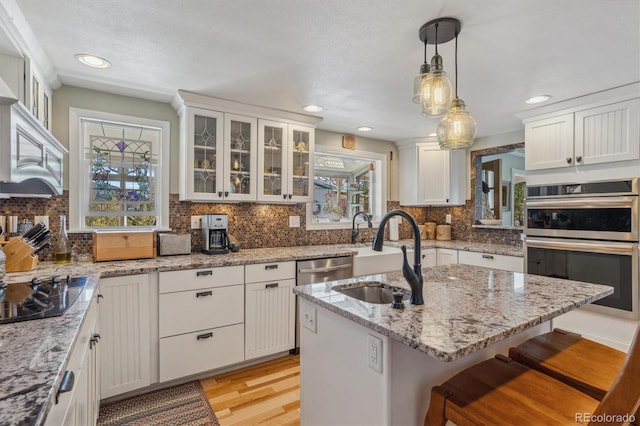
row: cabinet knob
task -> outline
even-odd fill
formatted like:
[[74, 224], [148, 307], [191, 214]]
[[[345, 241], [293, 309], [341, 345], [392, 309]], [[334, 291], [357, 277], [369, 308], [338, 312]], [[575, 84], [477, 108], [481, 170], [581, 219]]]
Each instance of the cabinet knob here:
[[222, 191], [218, 191], [218, 196], [221, 198], [223, 194], [223, 192]]
[[225, 191], [224, 193], [225, 197], [228, 197], [229, 195], [229, 191]]
[[287, 195], [288, 194], [283, 194], [283, 199], [285, 199], [286, 201]]
[[293, 194], [292, 196], [292, 194], [288, 194], [288, 198], [291, 199], [292, 199]]
[[571, 157], [567, 157], [566, 160], [568, 164], [571, 164], [572, 160], [572, 159]]
[[96, 296], [97, 302], [98, 303], [101, 301], [99, 300], [104, 298], [105, 297], [101, 294], [99, 294]]
[[583, 162], [582, 161], [582, 157], [581, 156], [577, 156], [576, 158], [576, 162], [579, 163]]

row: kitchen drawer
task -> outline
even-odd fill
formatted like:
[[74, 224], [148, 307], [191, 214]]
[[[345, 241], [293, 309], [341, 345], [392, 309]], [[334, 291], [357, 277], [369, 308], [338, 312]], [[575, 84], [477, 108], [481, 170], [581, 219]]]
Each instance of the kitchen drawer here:
[[245, 282], [249, 283], [269, 281], [275, 281], [287, 279], [296, 279], [296, 263], [292, 261], [293, 262], [277, 262], [258, 264], [254, 264], [246, 265], [245, 276]]
[[211, 288], [160, 294], [159, 299], [159, 334], [161, 338], [169, 336], [244, 322], [244, 285], [236, 285], [232, 286]]
[[244, 361], [244, 324], [238, 324], [229, 326], [206, 330], [160, 339], [160, 352], [159, 356], [160, 382], [180, 378]]
[[459, 251], [458, 257], [459, 259], [459, 263], [464, 264], [480, 266], [516, 272], [523, 272], [524, 268], [523, 259], [522, 257], [474, 252], [464, 251]]
[[159, 293], [165, 293], [208, 288], [234, 285], [239, 284], [244, 284], [244, 265], [235, 266], [195, 269], [161, 272], [159, 275]]

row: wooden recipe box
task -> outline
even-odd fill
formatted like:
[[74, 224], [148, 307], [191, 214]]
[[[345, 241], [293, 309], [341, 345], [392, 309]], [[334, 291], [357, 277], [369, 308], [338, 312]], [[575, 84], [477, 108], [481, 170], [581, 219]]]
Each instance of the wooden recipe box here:
[[154, 258], [156, 257], [156, 247], [155, 234], [153, 231], [127, 232], [117, 232], [95, 231], [93, 234], [93, 262], [103, 261]]

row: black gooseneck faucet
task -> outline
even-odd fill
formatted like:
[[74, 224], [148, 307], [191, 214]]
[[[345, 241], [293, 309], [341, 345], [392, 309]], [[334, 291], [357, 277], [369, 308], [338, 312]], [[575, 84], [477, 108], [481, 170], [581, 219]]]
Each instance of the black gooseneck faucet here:
[[359, 234], [359, 223], [357, 229], [356, 226], [355, 221], [357, 216], [360, 215], [364, 215], [368, 223], [368, 228], [371, 229], [372, 227], [371, 216], [365, 212], [363, 211], [357, 211], [359, 212], [355, 213], [352, 219], [351, 245], [352, 244], [356, 244], [357, 237]]
[[410, 224], [412, 228], [414, 239], [414, 265], [412, 271], [407, 261], [406, 246], [402, 245], [403, 259], [403, 265], [402, 270], [404, 278], [406, 279], [411, 289], [410, 303], [416, 305], [420, 305], [424, 304], [423, 293], [423, 278], [421, 270], [421, 261], [420, 234], [419, 229], [413, 217], [403, 210], [392, 210], [385, 215], [381, 220], [379, 224], [378, 230], [372, 244], [372, 249], [376, 251], [382, 251], [384, 236], [384, 229], [386, 224], [391, 217], [398, 216], [404, 217]]

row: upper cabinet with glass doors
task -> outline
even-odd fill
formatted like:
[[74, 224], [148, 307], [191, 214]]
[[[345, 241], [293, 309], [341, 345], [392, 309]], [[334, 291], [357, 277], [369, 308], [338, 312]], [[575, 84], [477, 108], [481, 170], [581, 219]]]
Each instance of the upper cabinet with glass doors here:
[[204, 201], [238, 201], [255, 200], [255, 187], [254, 183], [256, 164], [256, 119], [254, 118], [196, 108], [188, 108], [186, 116], [187, 120], [187, 129], [181, 154], [183, 158], [183, 173], [181, 173], [181, 200]]
[[263, 202], [294, 203], [310, 201], [312, 196], [309, 183], [313, 173], [314, 126], [321, 118], [279, 111], [180, 91], [172, 103], [180, 117], [180, 200], [211, 202], [259, 201]]
[[314, 129], [307, 127], [265, 120], [258, 120], [258, 164], [263, 166], [258, 172], [258, 200], [273, 202], [311, 202], [310, 177], [313, 173]]

